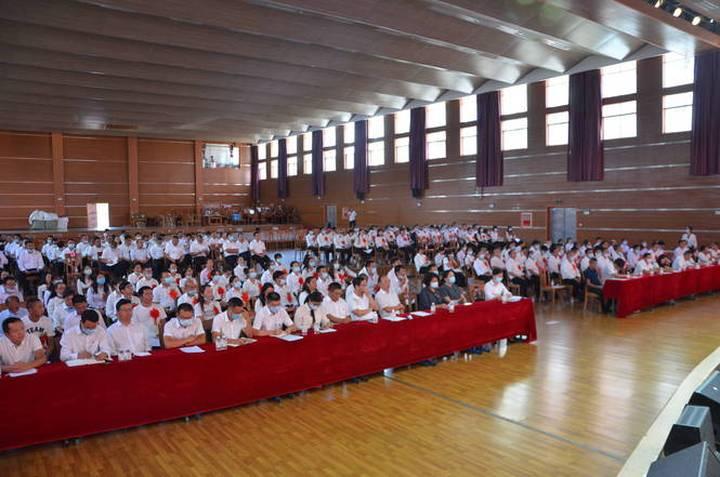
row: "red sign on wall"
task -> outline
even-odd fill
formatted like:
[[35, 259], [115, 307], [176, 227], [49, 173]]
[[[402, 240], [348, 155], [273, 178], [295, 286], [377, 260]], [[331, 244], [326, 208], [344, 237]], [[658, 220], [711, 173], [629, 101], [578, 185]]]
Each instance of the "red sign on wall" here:
[[521, 213], [520, 224], [521, 228], [531, 228], [533, 224], [533, 214], [530, 212], [523, 212]]

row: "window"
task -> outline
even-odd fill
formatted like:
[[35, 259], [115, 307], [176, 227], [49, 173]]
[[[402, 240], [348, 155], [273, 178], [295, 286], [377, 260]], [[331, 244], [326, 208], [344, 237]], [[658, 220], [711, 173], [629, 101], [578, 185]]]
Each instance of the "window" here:
[[694, 83], [694, 56], [686, 56], [688, 57], [673, 53], [663, 54], [663, 67], [662, 71], [663, 79], [663, 88], [667, 88], [672, 87], [690, 84]]
[[377, 141], [368, 143], [368, 166], [380, 166], [384, 164], [384, 141]]
[[500, 103], [501, 115], [509, 115], [527, 112], [528, 105], [527, 98], [527, 84], [522, 84], [502, 89], [500, 97]]
[[467, 96], [460, 99], [460, 122], [464, 123], [477, 121], [477, 97], [473, 95], [471, 96]]
[[433, 159], [444, 158], [446, 155], [446, 131], [439, 131], [426, 134], [426, 156], [428, 160]]
[[400, 134], [409, 133], [410, 129], [410, 110], [403, 110], [395, 113], [394, 118], [395, 134]]
[[400, 137], [395, 139], [395, 163], [409, 163], [409, 137], [405, 136], [406, 137]]
[[606, 140], [630, 137], [634, 137], [637, 135], [636, 106], [636, 101], [630, 101], [603, 105], [602, 109], [603, 119], [603, 139]]
[[324, 172], [331, 172], [336, 171], [336, 151], [333, 147], [332, 149], [324, 150], [323, 153], [323, 166]]
[[601, 68], [601, 90], [603, 98], [607, 98], [637, 93], [636, 71], [636, 61], [631, 61]]
[[292, 155], [294, 156], [288, 156], [287, 161], [287, 175], [288, 177], [297, 176], [298, 174], [298, 160], [297, 155]]
[[569, 76], [565, 75], [545, 80], [546, 108], [550, 108], [562, 106], [567, 106], [569, 103]]
[[425, 107], [426, 115], [426, 129], [428, 129], [445, 126], [446, 124], [446, 102], [442, 102], [429, 105]]
[[287, 156], [297, 154], [297, 141], [298, 137], [296, 136], [291, 136], [286, 138], [286, 146]]
[[[203, 168], [238, 168], [240, 165], [239, 154], [239, 150], [235, 145], [223, 144], [203, 144]], [[264, 145], [260, 145], [258, 150], [264, 149]]]
[[303, 157], [303, 173], [304, 175], [308, 175], [312, 174], [312, 154], [310, 153], [306, 153]]
[[258, 160], [262, 161], [266, 159], [267, 157], [267, 144], [259, 144], [258, 147]]
[[460, 129], [460, 152], [461, 156], [473, 155], [477, 154], [477, 126], [470, 126], [468, 127], [464, 127]]
[[546, 114], [546, 146], [563, 145], [568, 144], [568, 137], [569, 131], [568, 127], [569, 121], [569, 111], [563, 111], [561, 112]]
[[354, 169], [354, 146], [345, 146], [344, 151], [344, 169], [349, 170]]
[[501, 121], [501, 147], [502, 151], [521, 149], [527, 148], [527, 133], [528, 123], [527, 116], [515, 119], [510, 119]]
[[267, 162], [265, 161], [261, 161], [263, 162], [258, 162], [258, 176], [259, 180], [266, 180], [267, 178]]
[[277, 179], [278, 177], [278, 160], [275, 159], [270, 161], [270, 178], [273, 179]]
[[323, 148], [334, 147], [336, 146], [336, 129], [333, 127], [323, 129]]
[[270, 142], [270, 156], [271, 158], [276, 157], [278, 157], [278, 140], [277, 140]]
[[692, 129], [692, 115], [693, 93], [691, 91], [675, 94], [663, 96], [663, 133], [671, 133], [689, 131]]
[[344, 138], [343, 140], [344, 144], [354, 144], [355, 140], [355, 123], [348, 123], [343, 126], [344, 132]]
[[368, 139], [373, 139], [382, 138], [384, 135], [384, 116], [377, 116], [369, 119], [368, 122]]
[[302, 135], [303, 139], [303, 152], [308, 152], [312, 151], [312, 134], [311, 132], [307, 132]]

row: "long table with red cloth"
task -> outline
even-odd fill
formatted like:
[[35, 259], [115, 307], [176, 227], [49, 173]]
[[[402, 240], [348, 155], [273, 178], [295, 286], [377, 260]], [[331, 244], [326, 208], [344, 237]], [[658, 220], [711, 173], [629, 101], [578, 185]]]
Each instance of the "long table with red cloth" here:
[[616, 316], [622, 318], [634, 312], [653, 307], [663, 303], [697, 294], [711, 292], [720, 290], [720, 264], [689, 269], [681, 272], [672, 272], [621, 279], [608, 279], [603, 286], [603, 294], [606, 299], [616, 300]]
[[249, 345], [217, 351], [209, 344], [203, 346], [205, 353], [187, 354], [178, 350], [154, 350], [151, 357], [135, 358], [128, 361], [69, 368], [63, 363], [54, 363], [44, 366], [34, 375], [12, 378], [4, 376], [0, 380], [0, 450], [4, 450], [148, 424], [235, 406], [316, 387], [411, 364], [423, 360], [516, 335], [528, 335], [528, 342], [537, 339], [533, 302], [524, 299], [518, 302], [502, 304], [498, 301], [478, 302], [468, 306], [457, 306], [453, 314], [443, 309], [431, 316], [396, 322], [381, 320], [377, 323], [357, 322], [336, 326], [337, 332], [316, 335], [311, 332], [300, 341], [289, 342], [273, 337], [264, 337]]

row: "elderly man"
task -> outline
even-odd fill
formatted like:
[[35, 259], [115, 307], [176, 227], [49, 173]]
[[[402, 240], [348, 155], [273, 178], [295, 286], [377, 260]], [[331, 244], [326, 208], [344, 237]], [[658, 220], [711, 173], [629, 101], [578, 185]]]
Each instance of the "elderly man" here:
[[389, 317], [404, 310], [404, 306], [402, 305], [396, 292], [392, 289], [389, 276], [385, 275], [380, 278], [379, 286], [380, 288], [376, 294], [375, 298], [380, 316], [383, 318]]
[[36, 335], [26, 333], [24, 325], [21, 319], [16, 317], [10, 317], [3, 322], [2, 327], [4, 335], [0, 340], [0, 368], [3, 372], [10, 373], [21, 372], [38, 367], [45, 363], [47, 359], [44, 349], [39, 339]]

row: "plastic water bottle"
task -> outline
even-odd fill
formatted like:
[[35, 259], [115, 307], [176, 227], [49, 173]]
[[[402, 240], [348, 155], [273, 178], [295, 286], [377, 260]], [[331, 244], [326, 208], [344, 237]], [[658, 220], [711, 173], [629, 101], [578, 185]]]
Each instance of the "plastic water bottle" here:
[[434, 303], [431, 304], [430, 313], [434, 314], [436, 311], [436, 304]]
[[450, 313], [454, 313], [455, 309], [455, 304], [454, 302], [450, 302], [449, 307], [449, 311]]

